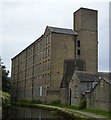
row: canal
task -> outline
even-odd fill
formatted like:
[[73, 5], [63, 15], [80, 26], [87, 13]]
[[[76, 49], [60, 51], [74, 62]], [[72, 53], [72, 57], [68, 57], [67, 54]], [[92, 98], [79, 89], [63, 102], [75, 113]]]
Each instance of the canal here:
[[4, 109], [2, 112], [2, 120], [11, 120], [26, 119], [24, 120], [28, 119], [31, 120], [29, 119], [34, 120], [32, 119], [37, 120], [68, 120], [68, 118], [61, 116], [63, 115], [58, 114], [54, 111], [44, 110], [45, 109], [31, 108], [24, 108], [18, 107], [16, 108]]

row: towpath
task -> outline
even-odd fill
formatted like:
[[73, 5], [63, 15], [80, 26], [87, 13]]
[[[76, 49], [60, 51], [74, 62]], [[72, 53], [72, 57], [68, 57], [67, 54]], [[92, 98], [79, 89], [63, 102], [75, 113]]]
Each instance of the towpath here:
[[55, 106], [48, 105], [36, 104], [39, 106], [43, 106], [49, 108], [53, 108], [58, 109], [63, 111], [67, 111], [75, 114], [79, 114], [78, 113], [82, 115], [86, 116], [90, 118], [95, 118], [101, 120], [101, 119], [104, 120], [111, 120], [111, 119], [108, 118], [103, 116], [94, 114], [89, 112], [79, 111], [81, 110], [74, 110], [66, 108], [63, 108]]

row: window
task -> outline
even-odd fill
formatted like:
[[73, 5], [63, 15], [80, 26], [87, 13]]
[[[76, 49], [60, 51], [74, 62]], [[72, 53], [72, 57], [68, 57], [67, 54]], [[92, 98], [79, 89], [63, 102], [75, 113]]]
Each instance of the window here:
[[45, 58], [45, 48], [43, 51], [43, 58]]
[[47, 50], [48, 53], [48, 57], [50, 54], [50, 47], [48, 47], [48, 52]]
[[40, 90], [39, 95], [42, 96], [42, 87], [40, 87]]
[[49, 34], [49, 44], [51, 41], [51, 34]]
[[46, 47], [45, 53], [45, 57], [47, 57], [47, 49]]
[[47, 59], [45, 62], [45, 70], [47, 70]]
[[48, 71], [50, 68], [50, 60], [48, 58]]
[[49, 51], [47, 47], [47, 56], [49, 56]]
[[80, 40], [77, 40], [77, 47], [80, 47]]
[[46, 38], [46, 46], [48, 43], [48, 35]]
[[42, 81], [44, 81], [44, 75], [43, 73]]
[[45, 69], [45, 64], [43, 60], [43, 72]]
[[77, 55], [80, 55], [80, 50], [78, 49], [77, 51]]

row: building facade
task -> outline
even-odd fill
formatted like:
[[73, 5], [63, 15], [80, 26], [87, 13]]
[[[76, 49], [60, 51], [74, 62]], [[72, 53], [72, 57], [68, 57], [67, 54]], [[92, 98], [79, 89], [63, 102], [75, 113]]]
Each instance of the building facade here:
[[[13, 90], [15, 91], [14, 96], [17, 96], [17, 99], [43, 99], [43, 101], [46, 100], [46, 90], [50, 89], [51, 90], [59, 90], [60, 86], [61, 78], [62, 80], [63, 71], [64, 59], [73, 59], [74, 57], [74, 41], [76, 33], [72, 30], [68, 29], [56, 28], [47, 26], [44, 34], [33, 43], [16, 56], [12, 59], [12, 76]], [[61, 55], [62, 53], [62, 57]]]
[[83, 71], [76, 71], [73, 75], [69, 84], [69, 88], [71, 92], [70, 96], [71, 100], [70, 105], [75, 106], [79, 106], [79, 105], [82, 100], [83, 99], [84, 99], [86, 95], [86, 91], [91, 91], [94, 86], [95, 85], [96, 85], [99, 79], [98, 74], [96, 73], [87, 72]]
[[80, 106], [80, 103], [84, 101], [86, 102], [86, 107], [92, 109], [99, 109], [109, 111], [111, 111], [111, 95], [110, 97], [111, 91], [111, 79], [110, 77], [111, 73], [99, 72], [95, 73], [83, 71], [75, 71], [73, 75], [69, 84], [70, 96], [69, 95], [70, 105], [75, 106]]
[[49, 101], [59, 100], [60, 98], [60, 86], [64, 75], [64, 61], [66, 60], [75, 59], [81, 59], [85, 61], [86, 63], [86, 71], [95, 72], [97, 72], [98, 68], [97, 69], [98, 61], [98, 44], [97, 33], [98, 35], [97, 26], [97, 11], [95, 10], [88, 9], [84, 8], [80, 8], [79, 10], [74, 13], [74, 30], [70, 29], [60, 28], [47, 26], [43, 35], [13, 58], [12, 59], [12, 68], [11, 77], [12, 85], [13, 89], [12, 94], [14, 100], [20, 100], [24, 99], [31, 100], [39, 100], [48, 102]]
[[86, 61], [86, 71], [91, 72], [97, 72], [98, 70], [98, 14], [96, 10], [86, 9], [82, 8], [80, 9], [75, 12], [74, 11], [73, 17], [74, 15], [74, 25], [73, 27], [75, 31], [76, 31], [78, 35], [76, 41], [76, 59], [78, 59], [78, 58]]
[[99, 109], [98, 108], [103, 110], [110, 111], [111, 111], [111, 80], [109, 76], [110, 74], [111, 76], [111, 73], [107, 73], [106, 75], [105, 73], [105, 77], [101, 76], [103, 77], [98, 77], [100, 78], [98, 82], [94, 87], [94, 88], [87, 92], [86, 93], [87, 108], [95, 109]]

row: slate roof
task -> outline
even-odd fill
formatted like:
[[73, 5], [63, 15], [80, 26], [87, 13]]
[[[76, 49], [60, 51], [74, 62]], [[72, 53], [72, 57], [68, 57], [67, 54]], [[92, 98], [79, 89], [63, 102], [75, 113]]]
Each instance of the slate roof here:
[[47, 26], [50, 30], [51, 32], [58, 33], [66, 34], [73, 35], [77, 35], [77, 33], [71, 29], [61, 28], [55, 27]]
[[75, 73], [81, 82], [92, 82], [100, 80], [99, 79], [99, 78], [97, 73], [93, 73], [82, 71], [76, 71]]
[[111, 73], [101, 72], [94, 73], [82, 71], [76, 71], [75, 73], [81, 82], [93, 81], [91, 82], [96, 81], [97, 81], [101, 79], [102, 77], [104, 79], [111, 84]]
[[103, 79], [109, 83], [111, 86], [111, 73], [103, 72], [98, 72], [99, 79], [103, 78]]
[[99, 82], [98, 80], [97, 84], [94, 85], [90, 91], [85, 91], [88, 93], [92, 92], [101, 80], [103, 80], [107, 82], [109, 84], [110, 84], [111, 87], [111, 73], [101, 72], [96, 73], [98, 74]]
[[61, 82], [60, 88], [68, 87], [71, 79], [73, 75], [75, 70], [76, 70], [76, 68], [77, 66], [79, 70], [82, 71], [86, 69], [85, 66], [86, 63], [84, 63], [86, 62], [80, 59], [65, 59], [64, 62], [64, 67], [63, 78]]

